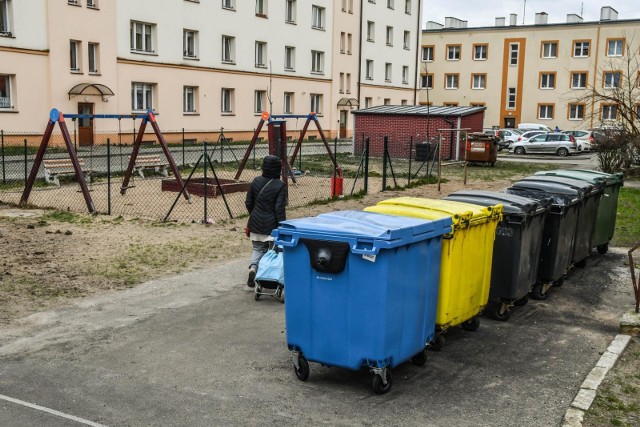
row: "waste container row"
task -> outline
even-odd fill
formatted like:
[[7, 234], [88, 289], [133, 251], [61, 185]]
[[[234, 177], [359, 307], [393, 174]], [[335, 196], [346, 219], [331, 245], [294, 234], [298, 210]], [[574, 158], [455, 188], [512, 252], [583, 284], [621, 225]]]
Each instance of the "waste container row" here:
[[[551, 285], [560, 285], [572, 264], [582, 265], [594, 245], [602, 254], [613, 236], [618, 193], [623, 175], [605, 175], [591, 171], [551, 171], [525, 178], [503, 193], [484, 191], [465, 191], [454, 193], [441, 200], [406, 197], [389, 199], [360, 211], [342, 211], [284, 222], [274, 233], [277, 244], [283, 247], [287, 300], [285, 307], [288, 346], [291, 352], [296, 376], [305, 382], [309, 375], [309, 361], [351, 369], [367, 368], [373, 373], [372, 386], [377, 394], [387, 393], [392, 383], [391, 369], [409, 360], [420, 366], [426, 362], [426, 345], [441, 348], [447, 328], [459, 325], [468, 330], [475, 330], [479, 325], [478, 317], [488, 303], [492, 317], [507, 321], [512, 305], [524, 305], [530, 297], [544, 299]], [[603, 191], [608, 188], [605, 198], [608, 203], [600, 203]]]

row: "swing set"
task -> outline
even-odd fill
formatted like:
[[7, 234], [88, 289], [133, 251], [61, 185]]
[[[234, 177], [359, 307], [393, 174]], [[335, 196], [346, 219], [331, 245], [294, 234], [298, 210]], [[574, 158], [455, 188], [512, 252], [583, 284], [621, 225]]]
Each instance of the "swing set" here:
[[[88, 188], [86, 180], [66, 123], [65, 119], [116, 119], [120, 120], [124, 118], [134, 120], [138, 119], [142, 120], [132, 147], [132, 151], [120, 191], [122, 195], [126, 194], [133, 171], [146, 129], [147, 123], [150, 123], [167, 159], [170, 168], [179, 184], [183, 185], [182, 178], [167, 144], [157, 123], [155, 116], [151, 110], [143, 114], [123, 115], [99, 114], [65, 114], [55, 108], [50, 111], [48, 124], [44, 133], [20, 201], [20, 206], [27, 203], [36, 178], [44, 157], [45, 152], [56, 124], [59, 125], [69, 157], [75, 171], [75, 176], [79, 185], [89, 212], [93, 214], [96, 210]], [[185, 190], [183, 194], [186, 200], [190, 201], [190, 194]]]

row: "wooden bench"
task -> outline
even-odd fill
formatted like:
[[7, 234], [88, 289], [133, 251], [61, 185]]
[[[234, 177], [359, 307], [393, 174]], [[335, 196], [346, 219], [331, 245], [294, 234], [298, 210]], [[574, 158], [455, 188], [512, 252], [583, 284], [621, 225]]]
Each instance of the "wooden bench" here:
[[167, 167], [168, 163], [161, 159], [160, 155], [137, 155], [134, 167], [134, 171], [138, 173], [142, 178], [145, 178], [144, 173], [144, 169], [153, 169], [157, 173], [163, 174], [161, 175], [167, 178], [168, 174]]
[[[66, 158], [64, 159], [49, 159], [43, 160], [44, 171], [45, 177], [45, 181], [50, 184], [54, 184], [60, 186], [59, 176], [75, 176], [76, 172], [73, 166], [73, 164], [70, 158]], [[84, 159], [80, 158], [79, 157], [78, 162], [81, 169], [87, 182], [90, 182], [92, 171], [84, 169], [85, 164]]]

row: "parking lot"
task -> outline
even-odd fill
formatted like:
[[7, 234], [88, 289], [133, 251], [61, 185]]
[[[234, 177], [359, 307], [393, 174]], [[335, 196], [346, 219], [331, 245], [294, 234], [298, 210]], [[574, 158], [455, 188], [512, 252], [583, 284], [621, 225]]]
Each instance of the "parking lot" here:
[[210, 269], [154, 281], [126, 291], [82, 299], [72, 307], [34, 314], [0, 334], [0, 417], [5, 425], [32, 425], [69, 426], [96, 423], [104, 425], [255, 425], [278, 424], [485, 426], [506, 425], [557, 426], [584, 379], [616, 333], [620, 316], [633, 303], [625, 250], [614, 249], [606, 255], [591, 255], [586, 269], [578, 269], [544, 301], [535, 301], [515, 310], [509, 322], [497, 322], [483, 317], [478, 332], [451, 329], [442, 352], [430, 352], [428, 362], [421, 368], [408, 363], [395, 368], [393, 390], [379, 397], [370, 390], [371, 374], [311, 364], [311, 376], [305, 384], [296, 379], [287, 347], [283, 305], [272, 298], [256, 302], [245, 284], [245, 260], [229, 262]]

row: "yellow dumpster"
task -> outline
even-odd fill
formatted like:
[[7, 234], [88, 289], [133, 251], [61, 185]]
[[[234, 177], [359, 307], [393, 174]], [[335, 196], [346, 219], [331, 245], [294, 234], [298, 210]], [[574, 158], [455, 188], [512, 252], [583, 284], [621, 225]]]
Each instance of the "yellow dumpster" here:
[[444, 343], [442, 332], [453, 326], [461, 325], [464, 329], [474, 331], [480, 326], [478, 316], [487, 304], [489, 295], [493, 249], [496, 229], [502, 215], [503, 206], [499, 204], [487, 207], [460, 202], [410, 197], [401, 197], [381, 201], [377, 205], [365, 208], [366, 211], [402, 216], [422, 218], [433, 220], [448, 217], [453, 218], [452, 232], [443, 238], [438, 303], [436, 315], [436, 337], [432, 343], [433, 349], [440, 349]]

